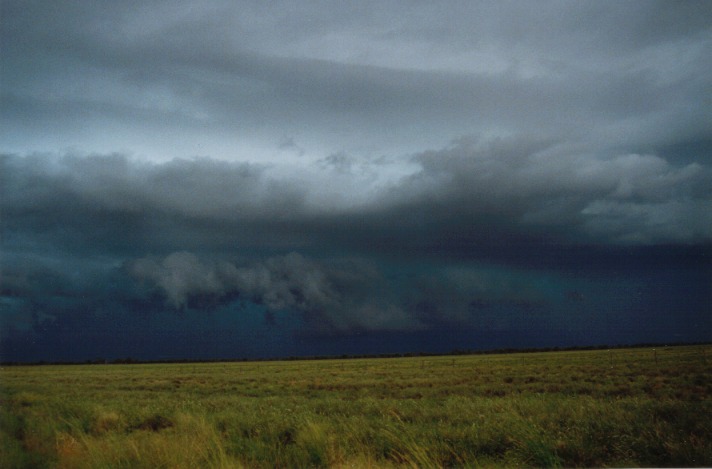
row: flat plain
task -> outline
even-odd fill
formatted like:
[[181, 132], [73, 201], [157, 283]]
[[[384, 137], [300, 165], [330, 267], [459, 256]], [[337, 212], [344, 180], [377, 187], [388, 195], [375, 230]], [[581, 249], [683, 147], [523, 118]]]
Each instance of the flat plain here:
[[0, 467], [116, 468], [273, 467], [495, 467], [712, 466], [712, 345], [668, 347], [400, 358], [167, 364], [10, 366], [0, 369]]

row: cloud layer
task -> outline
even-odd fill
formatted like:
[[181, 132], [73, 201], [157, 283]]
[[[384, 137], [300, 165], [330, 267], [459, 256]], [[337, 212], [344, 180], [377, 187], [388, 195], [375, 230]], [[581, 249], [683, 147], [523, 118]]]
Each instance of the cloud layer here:
[[[388, 185], [353, 188], [364, 193], [351, 199], [330, 198], [330, 187], [322, 188], [318, 182], [332, 170], [315, 164], [310, 172], [293, 179], [271, 175], [269, 169], [245, 163], [230, 163], [207, 159], [177, 160], [159, 164], [135, 161], [118, 154], [102, 156], [53, 155], [3, 156], [3, 210], [6, 215], [6, 241], [25, 242], [32, 237], [57, 236], [67, 244], [85, 242], [90, 249], [125, 243], [127, 249], [176, 250], [182, 245], [200, 244], [204, 248], [224, 248], [232, 244], [258, 244], [264, 248], [308, 248], [319, 242], [344, 248], [359, 247], [365, 241], [408, 245], [419, 248], [446, 243], [477, 244], [516, 242], [583, 244], [636, 244], [705, 243], [712, 239], [712, 173], [707, 165], [695, 163], [673, 165], [661, 156], [628, 154], [600, 157], [576, 151], [562, 144], [521, 139], [494, 141], [459, 141], [441, 150], [424, 152], [408, 157], [415, 171]], [[352, 240], [347, 236], [352, 230], [360, 234]], [[375, 172], [380, 162], [367, 163]]]
[[709, 317], [712, 239], [712, 8], [705, 2], [463, 2], [364, 2], [353, 5], [277, 2], [88, 3], [4, 0], [2, 7], [0, 194], [2, 273], [0, 288], [2, 354], [14, 357], [82, 356], [140, 351], [146, 356], [230, 356], [237, 341], [252, 356], [481, 346], [708, 339], [712, 334]]
[[[532, 7], [519, 3], [451, 3], [448, 7], [376, 2], [353, 8], [275, 4], [212, 2], [201, 5], [89, 5], [82, 2], [66, 2], [49, 9], [41, 2], [4, 2], [3, 49], [3, 126], [12, 131], [5, 143], [5, 150], [23, 152], [31, 139], [34, 150], [55, 151], [66, 146], [104, 153], [127, 149], [154, 160], [207, 155], [220, 159], [252, 161], [312, 161], [341, 152], [370, 156], [401, 155], [440, 147], [461, 136], [476, 133], [500, 136], [534, 134], [642, 154], [661, 148], [695, 142], [710, 153], [710, 60], [712, 8], [699, 1], [676, 5], [657, 2], [605, 2], [587, 3], [548, 2]], [[287, 139], [301, 149], [294, 153], [280, 144]]]

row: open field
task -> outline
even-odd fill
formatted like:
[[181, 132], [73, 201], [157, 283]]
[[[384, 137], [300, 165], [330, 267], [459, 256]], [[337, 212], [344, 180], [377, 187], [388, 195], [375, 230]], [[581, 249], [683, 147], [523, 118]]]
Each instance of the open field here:
[[687, 346], [679, 347], [445, 357], [191, 364], [93, 365], [6, 367], [0, 372], [0, 467], [186, 467], [233, 467], [554, 466], [712, 466], [712, 346]]

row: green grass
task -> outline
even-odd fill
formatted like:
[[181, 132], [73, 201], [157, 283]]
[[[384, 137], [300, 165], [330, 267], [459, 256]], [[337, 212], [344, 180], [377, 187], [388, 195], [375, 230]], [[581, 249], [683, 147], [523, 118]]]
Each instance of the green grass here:
[[540, 466], [552, 467], [631, 466], [712, 466], [712, 357], [703, 345], [652, 349], [637, 349], [443, 357], [237, 363], [4, 367], [0, 372], [0, 467], [118, 468], [269, 467], [445, 467]]

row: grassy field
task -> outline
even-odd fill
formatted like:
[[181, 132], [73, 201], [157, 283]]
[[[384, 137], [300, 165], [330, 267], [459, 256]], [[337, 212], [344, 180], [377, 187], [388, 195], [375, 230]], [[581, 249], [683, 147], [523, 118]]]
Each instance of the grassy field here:
[[4, 367], [0, 373], [0, 467], [118, 468], [123, 467], [265, 467], [612, 466], [712, 466], [712, 346], [679, 347], [445, 357], [228, 363]]

